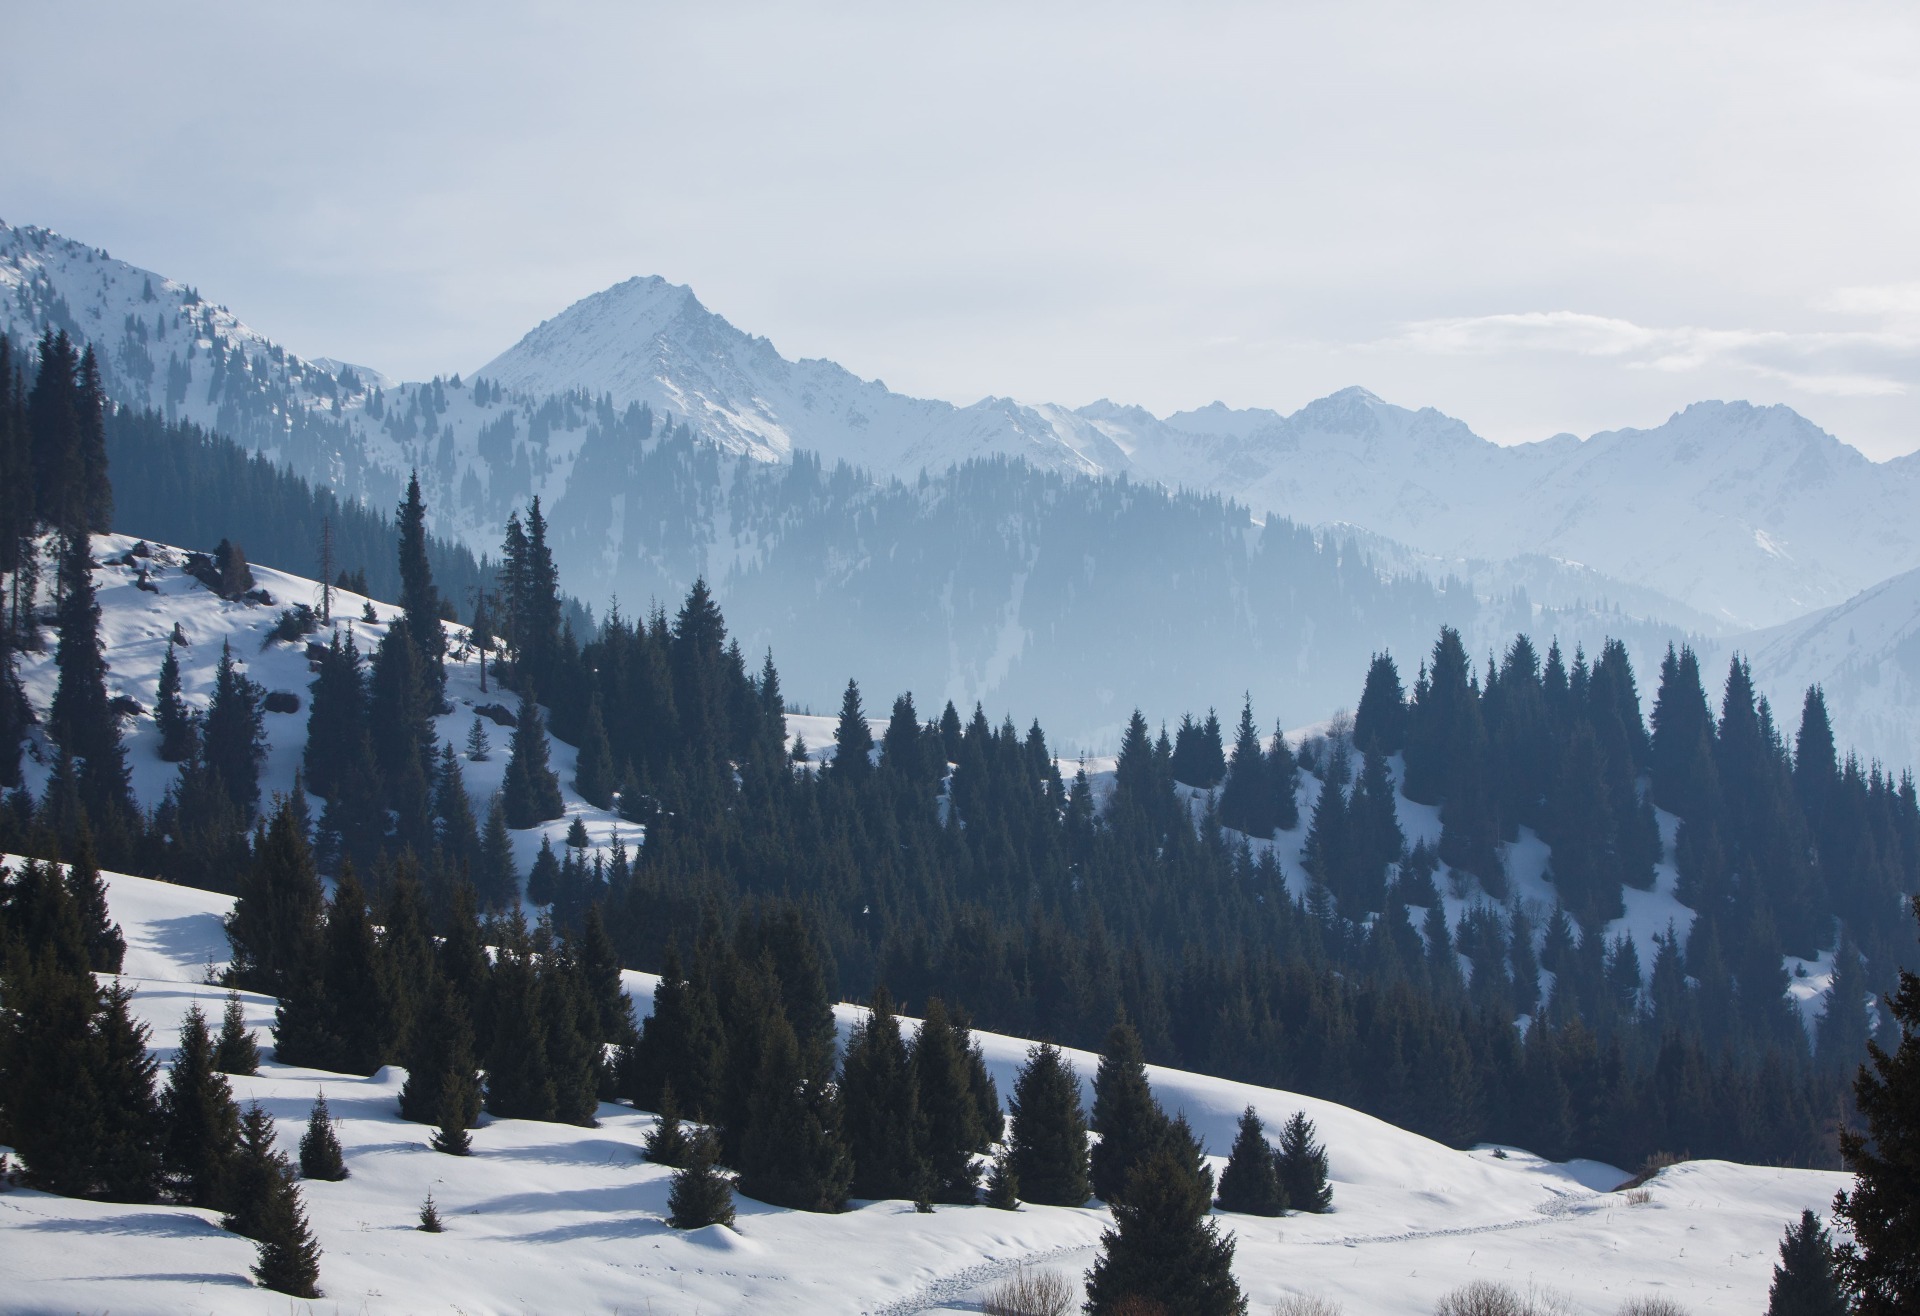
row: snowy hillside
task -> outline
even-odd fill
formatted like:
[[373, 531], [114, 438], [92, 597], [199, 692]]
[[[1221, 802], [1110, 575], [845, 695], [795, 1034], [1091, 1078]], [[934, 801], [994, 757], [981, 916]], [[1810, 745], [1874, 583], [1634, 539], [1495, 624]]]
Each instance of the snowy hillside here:
[[1916, 727], [1916, 709], [1920, 709], [1920, 571], [1909, 571], [1882, 582], [1839, 605], [1798, 620], [1741, 638], [1758, 674], [1764, 671], [1782, 707], [1812, 683], [1823, 685], [1830, 707], [1837, 710], [1836, 729], [1865, 756], [1897, 767], [1920, 762], [1920, 727]]
[[[8, 1277], [7, 1307], [24, 1310], [259, 1313], [301, 1309], [379, 1312], [599, 1311], [929, 1314], [978, 1310], [982, 1292], [1023, 1265], [1078, 1280], [1094, 1259], [1105, 1209], [947, 1207], [919, 1216], [907, 1202], [858, 1203], [844, 1216], [817, 1216], [740, 1201], [737, 1225], [680, 1233], [663, 1225], [668, 1172], [641, 1159], [651, 1115], [602, 1104], [597, 1128], [497, 1119], [476, 1130], [470, 1159], [431, 1152], [425, 1127], [400, 1121], [395, 1110], [405, 1071], [390, 1067], [366, 1079], [265, 1063], [256, 1077], [231, 1079], [238, 1100], [261, 1102], [277, 1119], [282, 1150], [292, 1152], [315, 1093], [326, 1092], [352, 1177], [301, 1184], [322, 1254], [320, 1302], [303, 1305], [251, 1285], [252, 1245], [219, 1229], [214, 1213], [189, 1208], [88, 1203], [16, 1188], [0, 1192], [0, 1272]], [[1219, 1167], [1240, 1109], [1251, 1103], [1270, 1124], [1304, 1109], [1328, 1143], [1336, 1210], [1271, 1220], [1215, 1213], [1237, 1240], [1235, 1273], [1257, 1313], [1289, 1294], [1326, 1294], [1352, 1316], [1416, 1313], [1462, 1282], [1485, 1278], [1562, 1295], [1574, 1314], [1609, 1316], [1629, 1297], [1662, 1295], [1692, 1313], [1752, 1313], [1763, 1305], [1782, 1226], [1804, 1208], [1823, 1212], [1844, 1175], [1692, 1161], [1663, 1171], [1640, 1197], [1608, 1192], [1623, 1176], [1594, 1162], [1551, 1165], [1516, 1149], [1451, 1150], [1335, 1104], [1155, 1067], [1149, 1073], [1161, 1103], [1187, 1114]], [[207, 963], [224, 959], [224, 897], [112, 874], [109, 903], [129, 942], [124, 975], [159, 1056], [169, 1059], [183, 1011], [193, 1002], [218, 1017], [219, 991], [202, 984]], [[1026, 1047], [1020, 1039], [979, 1035], [1003, 1093]], [[437, 1237], [412, 1228], [429, 1189], [447, 1224]], [[248, 996], [247, 1018], [265, 1042], [272, 999]], [[647, 1012], [653, 980], [630, 973], [627, 987], [640, 1014]], [[1085, 1084], [1096, 1058], [1071, 1054]], [[838, 1008], [842, 1039], [859, 1011]]]

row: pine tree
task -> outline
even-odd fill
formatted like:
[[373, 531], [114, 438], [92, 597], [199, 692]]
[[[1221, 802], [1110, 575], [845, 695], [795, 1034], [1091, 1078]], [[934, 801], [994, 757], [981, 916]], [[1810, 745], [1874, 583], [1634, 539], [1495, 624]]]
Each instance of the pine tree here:
[[273, 1120], [256, 1103], [242, 1117], [241, 1140], [235, 1157], [234, 1186], [225, 1227], [258, 1243], [254, 1276], [263, 1287], [298, 1297], [317, 1298], [319, 1250], [307, 1222], [291, 1166], [275, 1148]]
[[1248, 1106], [1241, 1116], [1237, 1135], [1219, 1183], [1217, 1205], [1223, 1210], [1263, 1216], [1279, 1216], [1288, 1204], [1281, 1190], [1273, 1150], [1266, 1140], [1262, 1123], [1252, 1107]]
[[670, 1186], [668, 1224], [675, 1229], [694, 1229], [714, 1225], [732, 1226], [735, 1216], [732, 1199], [733, 1185], [729, 1177], [715, 1166], [717, 1147], [709, 1135], [701, 1134], [692, 1139], [686, 1163], [672, 1178]]
[[154, 719], [161, 736], [160, 757], [167, 762], [182, 762], [192, 755], [198, 744], [198, 725], [183, 699], [179, 664], [174, 643], [170, 639], [160, 671], [154, 713]]
[[[1855, 1175], [1855, 1187], [1836, 1196], [1833, 1213], [1854, 1236], [1837, 1250], [1837, 1265], [1844, 1288], [1855, 1296], [1855, 1310], [1863, 1316], [1888, 1316], [1920, 1306], [1920, 1197], [1911, 1188], [1920, 1178], [1920, 976], [1901, 968], [1897, 988], [1888, 1004], [1899, 1029], [1897, 1045], [1891, 1053], [1873, 1041], [1867, 1044], [1868, 1063], [1861, 1066], [1854, 1083], [1854, 1098], [1867, 1127], [1865, 1134], [1846, 1127], [1840, 1133], [1840, 1148], [1844, 1164]], [[1920, 897], [1909, 906], [1920, 919]]]
[[213, 1047], [204, 1017], [197, 1005], [190, 1006], [182, 1023], [178, 1048], [160, 1099], [160, 1115], [163, 1131], [161, 1155], [164, 1178], [170, 1195], [189, 1205], [210, 1209], [220, 1203], [230, 1152], [239, 1135], [239, 1114], [227, 1082], [215, 1069]]
[[1404, 691], [1396, 665], [1389, 654], [1376, 654], [1372, 658], [1354, 719], [1353, 744], [1360, 752], [1390, 756], [1404, 748], [1407, 716]]
[[343, 1153], [325, 1097], [323, 1093], [317, 1095], [310, 1112], [308, 1124], [299, 1146], [299, 1165], [301, 1177], [327, 1181], [342, 1181], [349, 1177], [349, 1170], [345, 1163]]
[[557, 776], [548, 764], [549, 750], [547, 736], [538, 707], [531, 692], [522, 695], [517, 723], [511, 739], [509, 758], [504, 777], [503, 798], [507, 827], [522, 830], [564, 815], [564, 805]]
[[638, 1049], [639, 1081], [631, 1096], [640, 1109], [659, 1108], [669, 1087], [695, 1117], [710, 1120], [719, 1116], [722, 1078], [727, 1066], [726, 1037], [711, 990], [704, 982], [692, 982], [684, 974], [677, 946], [669, 944], [654, 995], [652, 1011], [645, 1023]]
[[874, 1200], [909, 1198], [919, 1165], [915, 1136], [919, 1119], [916, 1076], [885, 986], [876, 989], [868, 1016], [854, 1027], [844, 1057], [839, 1088], [846, 1143], [854, 1167], [849, 1190], [853, 1196]]
[[1039, 1205], [1082, 1206], [1090, 1195], [1087, 1130], [1080, 1100], [1078, 1077], [1058, 1049], [1046, 1043], [1032, 1046], [1017, 1077], [1011, 1100], [1012, 1134], [1008, 1166], [1017, 1178], [1022, 1199]]
[[430, 1189], [420, 1211], [418, 1228], [419, 1232], [438, 1233], [444, 1232], [444, 1226]]
[[931, 1175], [933, 1200], [957, 1204], [972, 1203], [977, 1196], [979, 1173], [972, 1154], [983, 1142], [981, 1122], [972, 1088], [968, 1054], [963, 1033], [955, 1029], [944, 1003], [937, 997], [928, 999], [921, 1024], [915, 1035], [911, 1057], [920, 1121], [919, 1155]]
[[491, 752], [491, 744], [483, 719], [477, 715], [473, 719], [466, 741], [466, 756], [470, 762], [485, 762], [490, 760]]
[[355, 1074], [370, 1075], [390, 1059], [398, 1030], [396, 992], [370, 918], [363, 889], [349, 866], [342, 871], [328, 909], [322, 973], [331, 1037], [331, 1063], [317, 1066]]
[[601, 709], [600, 696], [595, 692], [589, 703], [587, 717], [576, 761], [575, 787], [584, 799], [601, 809], [611, 809], [616, 781], [615, 770]]
[[1244, 704], [1219, 803], [1220, 821], [1223, 826], [1260, 838], [1270, 837], [1277, 822], [1271, 811], [1272, 792], [1267, 781], [1265, 757], [1251, 711], [1250, 698]]
[[1812, 1210], [1804, 1210], [1799, 1222], [1788, 1227], [1780, 1247], [1781, 1261], [1775, 1266], [1766, 1316], [1845, 1316], [1849, 1309], [1835, 1272], [1835, 1251], [1826, 1230]]
[[670, 1083], [662, 1089], [658, 1121], [645, 1137], [646, 1156], [649, 1162], [684, 1169], [691, 1164], [698, 1132], [690, 1134], [681, 1121], [677, 1101]]
[[1130, 1024], [1122, 1020], [1109, 1031], [1094, 1082], [1091, 1130], [1100, 1137], [1090, 1153], [1090, 1186], [1094, 1196], [1111, 1203], [1123, 1196], [1129, 1171], [1159, 1145], [1167, 1119], [1150, 1092], [1139, 1035]]
[[1206, 1218], [1208, 1207], [1205, 1192], [1195, 1193], [1199, 1183], [1170, 1148], [1161, 1148], [1132, 1170], [1121, 1204], [1114, 1206], [1115, 1227], [1102, 1234], [1103, 1251], [1088, 1274], [1085, 1311], [1091, 1316], [1125, 1312], [1132, 1303], [1156, 1303], [1159, 1310], [1190, 1316], [1245, 1316], [1248, 1305], [1230, 1271], [1235, 1247], [1232, 1236], [1222, 1236], [1214, 1222]]
[[1331, 1208], [1332, 1188], [1328, 1177], [1327, 1156], [1324, 1147], [1315, 1143], [1315, 1127], [1302, 1112], [1296, 1112], [1283, 1128], [1275, 1165], [1280, 1188], [1288, 1208], [1322, 1214]]
[[233, 1075], [250, 1076], [257, 1073], [259, 1061], [258, 1047], [252, 1031], [246, 1026], [243, 1005], [237, 992], [230, 989], [227, 993], [221, 1030], [214, 1044], [213, 1066], [218, 1072]]

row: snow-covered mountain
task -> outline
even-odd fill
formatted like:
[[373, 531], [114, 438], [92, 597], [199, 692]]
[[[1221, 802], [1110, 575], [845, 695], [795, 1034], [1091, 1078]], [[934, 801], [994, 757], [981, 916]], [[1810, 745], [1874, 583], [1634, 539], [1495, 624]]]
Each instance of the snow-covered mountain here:
[[1920, 708], [1920, 569], [1885, 580], [1841, 604], [1787, 624], [1743, 637], [1740, 645], [1778, 702], [1794, 710], [1799, 693], [1811, 684], [1823, 685], [1842, 742], [1853, 744], [1863, 756], [1897, 768], [1920, 763], [1920, 733], [1914, 712]]

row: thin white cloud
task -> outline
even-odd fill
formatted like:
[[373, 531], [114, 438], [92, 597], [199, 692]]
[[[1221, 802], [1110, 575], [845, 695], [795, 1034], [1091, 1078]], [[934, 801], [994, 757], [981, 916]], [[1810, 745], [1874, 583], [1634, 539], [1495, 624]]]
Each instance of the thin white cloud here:
[[[1684, 374], [1714, 367], [1733, 367], [1810, 394], [1831, 397], [1901, 396], [1920, 383], [1920, 336], [1899, 326], [1859, 331], [1726, 330], [1693, 326], [1646, 326], [1629, 320], [1561, 309], [1415, 321], [1378, 346], [1449, 355], [1505, 355], [1525, 353], [1556, 353], [1617, 360], [1626, 368]], [[1844, 290], [1833, 299], [1836, 308], [1882, 315], [1892, 322], [1905, 308], [1904, 297], [1911, 295], [1920, 310], [1920, 285]]]

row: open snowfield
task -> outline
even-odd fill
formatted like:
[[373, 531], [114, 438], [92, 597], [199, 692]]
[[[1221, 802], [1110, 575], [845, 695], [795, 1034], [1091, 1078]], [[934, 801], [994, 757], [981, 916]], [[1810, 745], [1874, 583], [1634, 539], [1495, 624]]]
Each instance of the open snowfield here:
[[[237, 1099], [262, 1102], [278, 1119], [283, 1150], [293, 1153], [315, 1092], [326, 1090], [352, 1174], [344, 1183], [304, 1182], [305, 1201], [322, 1250], [322, 1299], [310, 1305], [252, 1287], [253, 1245], [220, 1229], [212, 1213], [185, 1208], [85, 1203], [16, 1188], [0, 1194], [0, 1308], [12, 1312], [363, 1312], [892, 1313], [978, 1312], [982, 1291], [1023, 1263], [1078, 1278], [1091, 1263], [1108, 1214], [1100, 1209], [950, 1207], [918, 1216], [906, 1202], [861, 1203], [843, 1216], [817, 1216], [740, 1201], [737, 1227], [678, 1233], [663, 1224], [669, 1174], [640, 1157], [651, 1115], [603, 1104], [598, 1129], [499, 1119], [476, 1131], [471, 1159], [431, 1152], [427, 1128], [397, 1119], [400, 1069], [361, 1079], [264, 1063], [258, 1077], [232, 1079]], [[1155, 1092], [1168, 1109], [1184, 1110], [1214, 1155], [1226, 1152], [1239, 1110], [1251, 1102], [1271, 1125], [1304, 1107], [1329, 1145], [1336, 1209], [1326, 1216], [1216, 1217], [1239, 1238], [1235, 1270], [1257, 1313], [1291, 1292], [1327, 1294], [1351, 1315], [1426, 1312], [1439, 1295], [1471, 1278], [1556, 1289], [1578, 1313], [1613, 1313], [1630, 1294], [1664, 1293], [1692, 1312], [1755, 1313], [1763, 1308], [1780, 1231], [1805, 1206], [1823, 1212], [1845, 1175], [1701, 1162], [1672, 1167], [1651, 1182], [1643, 1205], [1610, 1191], [1622, 1174], [1597, 1163], [1548, 1164], [1514, 1149], [1455, 1151], [1334, 1104], [1175, 1071], [1152, 1069]], [[222, 992], [203, 983], [209, 962], [225, 961], [224, 897], [141, 879], [110, 875], [112, 911], [129, 941], [125, 975], [159, 1056], [169, 1059], [182, 1013], [194, 999], [217, 1021]], [[1004, 1097], [1027, 1043], [1016, 1038], [980, 1035]], [[437, 1237], [412, 1228], [429, 1189], [448, 1225]], [[273, 1001], [249, 996], [248, 1014], [265, 1043]], [[628, 974], [637, 1009], [647, 1010], [653, 979]], [[1074, 1053], [1083, 1080], [1090, 1080], [1095, 1058]], [[859, 1010], [840, 1007], [843, 1034]]]

